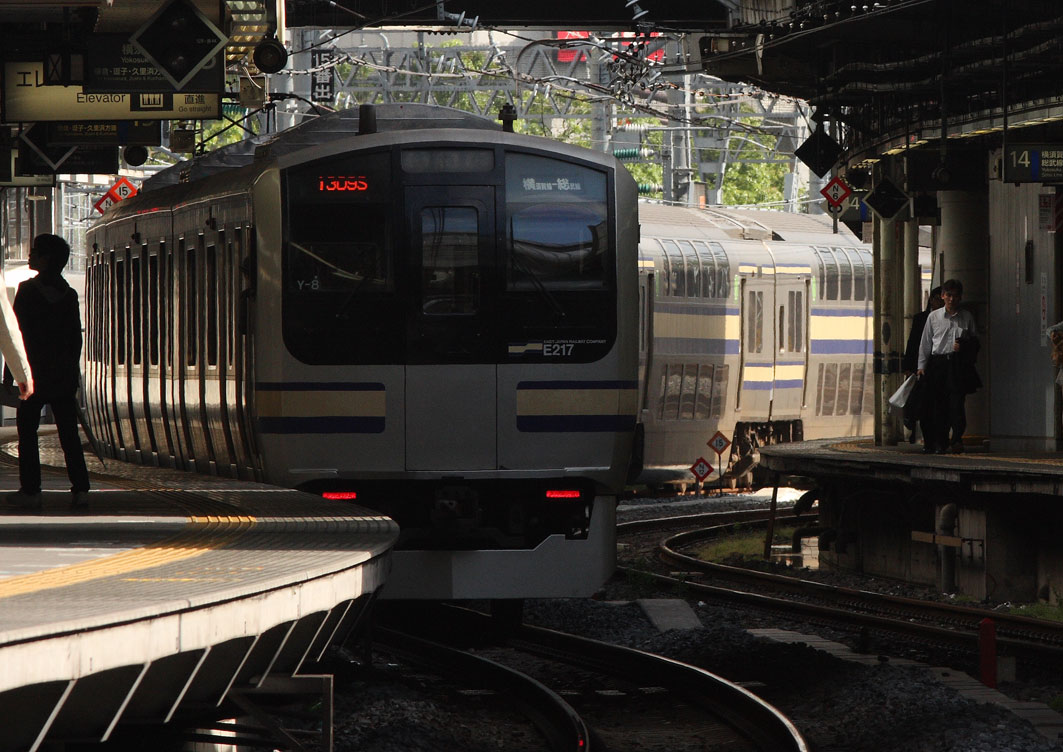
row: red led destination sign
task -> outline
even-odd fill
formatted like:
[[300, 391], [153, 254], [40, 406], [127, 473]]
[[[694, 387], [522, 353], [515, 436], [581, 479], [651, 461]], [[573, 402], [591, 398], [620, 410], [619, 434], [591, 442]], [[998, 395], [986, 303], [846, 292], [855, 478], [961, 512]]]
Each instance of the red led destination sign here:
[[362, 191], [367, 191], [369, 188], [369, 183], [365, 176], [359, 176], [332, 175], [328, 176], [319, 176], [318, 188], [319, 192]]

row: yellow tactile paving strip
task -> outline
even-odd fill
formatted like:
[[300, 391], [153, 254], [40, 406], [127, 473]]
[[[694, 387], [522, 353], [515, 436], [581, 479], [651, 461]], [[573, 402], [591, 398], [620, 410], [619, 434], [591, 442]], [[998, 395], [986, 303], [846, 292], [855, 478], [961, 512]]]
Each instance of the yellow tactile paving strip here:
[[143, 570], [192, 558], [229, 545], [251, 530], [256, 522], [255, 517], [245, 516], [222, 517], [218, 516], [190, 517], [185, 530], [164, 540], [146, 544], [136, 549], [89, 561], [26, 575], [0, 580], [0, 598], [67, 586]]

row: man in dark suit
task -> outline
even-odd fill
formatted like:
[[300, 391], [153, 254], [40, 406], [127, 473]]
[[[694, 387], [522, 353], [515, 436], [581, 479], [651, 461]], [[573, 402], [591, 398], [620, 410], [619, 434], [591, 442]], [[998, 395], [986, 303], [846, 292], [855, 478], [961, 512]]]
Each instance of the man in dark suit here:
[[[930, 289], [926, 308], [914, 316], [902, 361], [902, 369], [906, 377], [917, 370], [919, 346], [926, 321], [931, 312], [940, 308], [944, 305], [941, 295], [941, 286]], [[928, 402], [925, 398], [925, 384], [917, 383], [904, 408], [903, 419], [905, 427], [911, 431], [909, 441], [914, 444], [916, 437], [916, 424], [919, 423], [925, 443], [928, 425]]]

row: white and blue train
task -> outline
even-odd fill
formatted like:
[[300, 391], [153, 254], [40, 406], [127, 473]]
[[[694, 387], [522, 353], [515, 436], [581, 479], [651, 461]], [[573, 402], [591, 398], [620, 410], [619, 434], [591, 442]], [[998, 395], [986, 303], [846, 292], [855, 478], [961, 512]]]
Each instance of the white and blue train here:
[[873, 282], [871, 249], [841, 224], [835, 234], [830, 217], [721, 207], [697, 210], [644, 203], [640, 207], [639, 288], [639, 419], [632, 479], [653, 486], [694, 484], [691, 468], [700, 457], [716, 468], [718, 459], [707, 443], [719, 430], [731, 443], [722, 456], [723, 476], [731, 484], [748, 484], [757, 459], [756, 448], [770, 443], [873, 433]]

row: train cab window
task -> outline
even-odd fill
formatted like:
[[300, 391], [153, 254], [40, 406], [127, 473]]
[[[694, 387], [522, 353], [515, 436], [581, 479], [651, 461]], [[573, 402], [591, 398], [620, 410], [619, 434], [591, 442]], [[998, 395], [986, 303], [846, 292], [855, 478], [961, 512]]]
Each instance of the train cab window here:
[[429, 207], [421, 210], [421, 226], [422, 312], [427, 315], [475, 314], [480, 308], [480, 293], [478, 247], [478, 212], [472, 207]]
[[683, 256], [677, 244], [670, 240], [662, 240], [661, 242], [668, 260], [670, 275], [669, 294], [676, 297], [686, 297], [686, 274]]
[[853, 268], [850, 255], [842, 248], [834, 246], [833, 250], [839, 269], [839, 300], [851, 300], [853, 296]]
[[545, 289], [551, 291], [603, 290], [612, 286], [612, 277], [605, 272], [611, 268], [611, 244], [605, 173], [565, 161], [530, 154], [506, 153], [507, 290]]
[[701, 293], [700, 283], [701, 269], [701, 261], [690, 242], [681, 240], [678, 244], [684, 256], [686, 269], [686, 293], [688, 297], [698, 297]]

